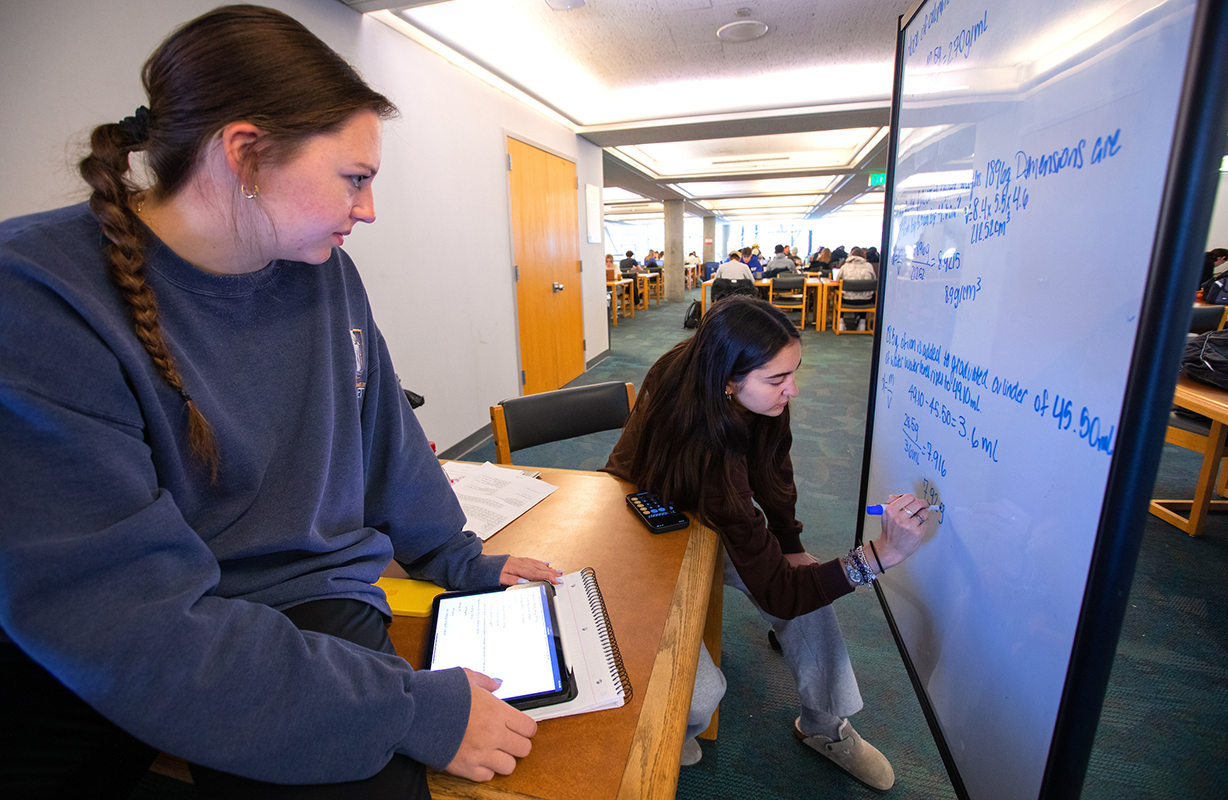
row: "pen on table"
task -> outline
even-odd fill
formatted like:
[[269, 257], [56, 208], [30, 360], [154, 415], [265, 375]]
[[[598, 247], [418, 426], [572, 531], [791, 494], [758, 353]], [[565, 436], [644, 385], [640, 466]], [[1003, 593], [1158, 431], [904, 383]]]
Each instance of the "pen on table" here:
[[[885, 506], [880, 504], [876, 505], [871, 505], [866, 507], [866, 513], [872, 515], [882, 515], [885, 510]], [[926, 510], [937, 511], [935, 510], [940, 510], [941, 506], [939, 505], [929, 505]]]

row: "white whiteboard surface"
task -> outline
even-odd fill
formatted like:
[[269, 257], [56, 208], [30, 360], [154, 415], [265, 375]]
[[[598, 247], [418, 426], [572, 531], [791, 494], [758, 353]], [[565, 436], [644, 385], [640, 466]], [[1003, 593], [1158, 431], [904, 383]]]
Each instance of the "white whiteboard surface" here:
[[1039, 794], [1087, 581], [1164, 187], [1194, 16], [1194, 0], [1064, 0], [1002, 1], [929, 0], [903, 31], [904, 62], [885, 274], [868, 484], [868, 503], [908, 490], [944, 507], [919, 553], [879, 581], [883, 595], [971, 799], [1036, 798]]

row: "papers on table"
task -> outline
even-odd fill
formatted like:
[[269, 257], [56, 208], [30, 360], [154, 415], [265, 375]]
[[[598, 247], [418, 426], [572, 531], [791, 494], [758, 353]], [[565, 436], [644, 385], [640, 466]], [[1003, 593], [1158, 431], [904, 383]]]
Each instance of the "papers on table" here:
[[488, 462], [481, 465], [446, 462], [443, 466], [466, 517], [466, 529], [472, 531], [485, 540], [552, 493], [557, 487], [526, 475], [519, 470], [502, 468]]

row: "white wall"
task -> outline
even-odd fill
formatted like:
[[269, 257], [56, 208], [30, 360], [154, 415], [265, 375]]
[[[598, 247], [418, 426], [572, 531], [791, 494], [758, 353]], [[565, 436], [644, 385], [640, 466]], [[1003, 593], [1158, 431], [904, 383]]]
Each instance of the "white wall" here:
[[1213, 214], [1209, 229], [1206, 251], [1217, 248], [1228, 248], [1228, 173], [1220, 172], [1217, 193], [1213, 209]]
[[[336, 0], [267, 0], [267, 4], [292, 14], [357, 66], [370, 83], [400, 106], [404, 118], [386, 124], [382, 168], [375, 184], [377, 224], [358, 228], [345, 246], [360, 268], [376, 315], [404, 385], [426, 396], [427, 404], [417, 412], [428, 434], [442, 450], [489, 424], [488, 406], [519, 393], [519, 358], [512, 265], [505, 136], [512, 133], [576, 161], [580, 184], [603, 185], [601, 151], [562, 126], [456, 68], [381, 23], [358, 14]], [[6, 153], [0, 161], [0, 219], [84, 200], [85, 192], [73, 166], [93, 125], [126, 117], [145, 100], [139, 81], [140, 64], [172, 28], [219, 4], [216, 0], [44, 0], [0, 3], [0, 138]], [[578, 193], [586, 342], [589, 359], [607, 349], [603, 246], [586, 243], [583, 188]]]

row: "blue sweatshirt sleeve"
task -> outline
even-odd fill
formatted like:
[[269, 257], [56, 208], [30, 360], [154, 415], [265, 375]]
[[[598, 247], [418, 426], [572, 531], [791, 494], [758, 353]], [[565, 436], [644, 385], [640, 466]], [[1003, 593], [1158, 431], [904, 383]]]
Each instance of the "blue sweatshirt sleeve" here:
[[394, 371], [386, 344], [372, 321], [370, 328], [374, 333], [375, 355], [368, 377], [363, 409], [364, 451], [367, 455], [365, 498], [366, 524], [390, 536], [396, 560], [408, 567], [412, 578], [432, 581], [448, 589], [461, 590], [497, 585], [508, 555], [484, 556], [480, 537], [464, 530], [465, 516], [445, 474], [403, 392]]
[[[470, 692], [463, 670], [415, 671], [404, 661], [327, 635], [300, 630], [270, 605], [218, 593], [222, 572], [214, 552], [185, 518], [181, 499], [170, 492], [154, 465], [150, 443], [162, 435], [141, 409], [151, 394], [170, 390], [139, 372], [149, 363], [120, 317], [104, 306], [105, 292], [74, 291], [29, 265], [13, 268], [19, 257], [0, 247], [0, 603], [2, 634], [104, 717], [153, 747], [202, 765], [266, 781], [299, 784], [357, 780], [375, 774], [398, 752], [440, 769], [453, 758], [467, 724]], [[439, 493], [428, 485], [408, 509], [440, 538], [423, 546], [466, 540], [454, 518], [434, 519]], [[386, 486], [429, 475], [426, 461], [419, 458], [385, 477]], [[412, 535], [389, 527], [399, 546], [413, 551]], [[251, 501], [237, 493], [231, 505]]]
[[22, 650], [103, 715], [143, 741], [193, 762], [266, 781], [299, 783], [355, 780], [378, 772], [396, 751], [441, 768], [453, 757], [466, 725], [470, 691], [463, 671], [416, 672], [404, 661], [326, 635], [299, 631], [282, 613], [261, 604], [213, 596], [219, 573], [214, 556], [183, 520], [171, 496], [155, 487], [139, 432], [120, 422], [94, 417], [0, 380], [0, 481], [5, 513], [0, 529], [0, 627]]

